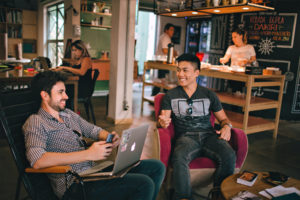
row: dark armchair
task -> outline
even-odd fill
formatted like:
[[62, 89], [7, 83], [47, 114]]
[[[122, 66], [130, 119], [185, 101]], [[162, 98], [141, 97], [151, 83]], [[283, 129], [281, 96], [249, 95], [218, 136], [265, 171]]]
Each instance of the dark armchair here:
[[29, 197], [34, 200], [56, 200], [57, 198], [53, 191], [46, 173], [71, 173], [71, 166], [60, 166], [41, 169], [37, 170], [30, 167], [28, 162], [26, 158], [25, 151], [24, 136], [22, 132], [22, 126], [27, 118], [37, 109], [38, 104], [33, 100], [32, 95], [30, 89], [19, 89], [21, 90], [3, 91], [0, 92], [0, 132], [6, 137], [14, 159], [16, 164], [19, 175], [16, 190], [15, 199], [19, 199], [20, 188], [22, 181], [27, 192]]

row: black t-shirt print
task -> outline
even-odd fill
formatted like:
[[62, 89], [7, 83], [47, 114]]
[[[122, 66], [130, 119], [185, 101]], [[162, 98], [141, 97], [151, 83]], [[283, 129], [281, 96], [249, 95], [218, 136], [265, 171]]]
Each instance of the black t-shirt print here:
[[198, 86], [194, 94], [193, 94], [190, 99], [181, 86], [180, 86], [168, 91], [164, 97], [162, 103], [162, 110], [171, 110], [173, 115], [171, 115], [175, 128], [176, 134], [182, 134], [186, 132], [209, 132], [213, 130], [210, 121], [210, 115], [211, 111], [216, 112], [221, 111], [222, 107], [221, 103], [215, 93], [204, 87]]

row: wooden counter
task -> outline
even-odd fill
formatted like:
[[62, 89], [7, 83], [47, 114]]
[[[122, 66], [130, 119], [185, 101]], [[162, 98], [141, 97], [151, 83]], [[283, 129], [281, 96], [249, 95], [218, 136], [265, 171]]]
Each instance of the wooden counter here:
[[[234, 127], [239, 128], [244, 130], [246, 134], [250, 134], [267, 130], [273, 130], [273, 137], [276, 138], [277, 137], [278, 127], [280, 116], [284, 83], [285, 75], [250, 75], [243, 73], [205, 69], [200, 70], [200, 75], [210, 77], [237, 81], [244, 82], [247, 89], [245, 97], [238, 97], [232, 94], [228, 93], [220, 92], [216, 92], [221, 102], [241, 107], [243, 111], [243, 114], [238, 113], [231, 111], [226, 111], [227, 116], [231, 120]], [[145, 81], [145, 75], [146, 71], [152, 69], [161, 69], [173, 71], [176, 71], [176, 65], [167, 64], [160, 62], [150, 62], [145, 62], [144, 69], [143, 79], [142, 98], [142, 105], [141, 109], [143, 110], [143, 105], [144, 101], [148, 101], [153, 102], [153, 97], [149, 98], [144, 96], [144, 87], [148, 85], [156, 86], [165, 89], [170, 89], [174, 87], [174, 85], [170, 85], [163, 83], [156, 83], [152, 81]], [[273, 86], [279, 87], [277, 100], [259, 97], [251, 97], [251, 91], [253, 87], [275, 87]], [[250, 111], [266, 110], [267, 109], [276, 109], [276, 116], [272, 119], [263, 119], [265, 118], [251, 116], [249, 115]]]

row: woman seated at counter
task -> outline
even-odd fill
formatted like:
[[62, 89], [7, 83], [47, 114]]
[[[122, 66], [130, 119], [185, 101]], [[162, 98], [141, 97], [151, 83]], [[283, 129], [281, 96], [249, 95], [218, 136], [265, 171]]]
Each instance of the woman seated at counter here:
[[61, 66], [55, 69], [59, 71], [63, 70], [68, 71], [76, 75], [79, 75], [78, 92], [78, 97], [81, 98], [86, 97], [88, 94], [88, 88], [92, 86], [92, 61], [87, 49], [84, 43], [80, 40], [75, 40], [71, 45], [71, 47], [73, 58], [70, 62], [71, 66]]
[[247, 38], [246, 34], [244, 30], [237, 28], [239, 29], [235, 29], [232, 33], [232, 40], [234, 44], [234, 45], [229, 46], [226, 52], [224, 57], [220, 58], [220, 63], [224, 64], [229, 62], [229, 59], [231, 59], [231, 67], [235, 66], [244, 67], [248, 64], [251, 64], [256, 61], [256, 54], [253, 46], [249, 44], [247, 44]]

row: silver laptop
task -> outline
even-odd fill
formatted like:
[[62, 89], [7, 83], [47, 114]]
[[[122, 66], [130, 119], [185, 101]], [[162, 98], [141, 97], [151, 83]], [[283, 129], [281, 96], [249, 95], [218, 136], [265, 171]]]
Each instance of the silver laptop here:
[[[148, 130], [149, 125], [143, 125], [138, 127], [129, 129], [123, 131], [115, 162], [109, 161], [102, 162], [102, 163], [80, 173], [78, 174], [82, 177], [109, 176], [114, 176], [121, 173], [125, 173], [139, 162], [144, 145], [145, 140]], [[108, 172], [107, 169], [111, 169]]]

